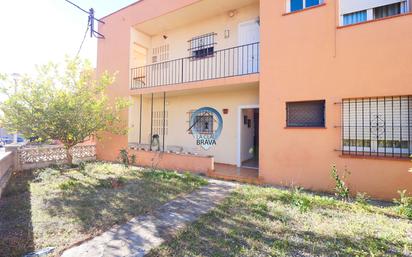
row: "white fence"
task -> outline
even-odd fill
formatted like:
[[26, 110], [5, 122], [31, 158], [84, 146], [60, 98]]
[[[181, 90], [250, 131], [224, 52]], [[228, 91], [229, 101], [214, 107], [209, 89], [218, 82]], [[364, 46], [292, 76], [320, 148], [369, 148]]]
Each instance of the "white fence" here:
[[[58, 145], [25, 146], [13, 145], [6, 146], [6, 151], [13, 152], [14, 158], [14, 165], [13, 169], [17, 171], [30, 169], [43, 168], [48, 166], [52, 164], [63, 164], [67, 162], [66, 150], [65, 150], [64, 146]], [[93, 144], [76, 145], [72, 149], [73, 162], [78, 163], [82, 161], [87, 161], [96, 160], [96, 146]]]

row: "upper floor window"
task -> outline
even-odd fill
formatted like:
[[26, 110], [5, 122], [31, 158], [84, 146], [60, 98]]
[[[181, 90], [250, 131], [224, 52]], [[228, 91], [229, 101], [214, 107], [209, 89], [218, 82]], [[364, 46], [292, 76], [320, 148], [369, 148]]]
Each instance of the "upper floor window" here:
[[391, 4], [375, 8], [373, 10], [374, 19], [377, 19], [386, 17], [400, 14], [401, 12], [401, 3], [393, 3], [395, 4]]
[[288, 8], [287, 8], [289, 12], [299, 11], [300, 10], [314, 6], [321, 4], [324, 1], [322, 0], [289, 0], [287, 1], [288, 5]]
[[343, 15], [343, 25], [348, 25], [362, 22], [367, 21], [367, 12], [365, 9], [364, 11], [360, 11], [348, 14]]
[[203, 57], [213, 56], [215, 50], [214, 48], [216, 43], [215, 40], [216, 33], [210, 33], [206, 34], [195, 37], [188, 41], [189, 43], [189, 48], [190, 56], [194, 58], [205, 58]]
[[341, 0], [341, 25], [348, 25], [388, 17], [401, 14], [407, 12], [409, 8], [409, 1], [405, 0], [385, 0], [381, 1], [379, 6], [376, 2], [370, 1], [363, 1], [355, 2], [356, 4], [349, 5], [350, 2], [346, 2], [343, 0]]

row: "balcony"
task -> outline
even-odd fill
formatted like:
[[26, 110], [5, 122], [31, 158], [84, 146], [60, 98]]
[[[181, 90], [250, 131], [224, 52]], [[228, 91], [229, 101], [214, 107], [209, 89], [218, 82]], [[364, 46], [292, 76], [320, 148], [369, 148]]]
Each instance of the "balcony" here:
[[131, 69], [131, 80], [130, 89], [136, 89], [151, 88], [160, 86], [164, 86], [208, 80], [248, 75], [258, 73], [260, 68], [260, 42], [248, 44], [239, 46], [210, 52], [205, 49], [205, 51], [198, 53], [194, 56], [177, 59], [148, 65]]

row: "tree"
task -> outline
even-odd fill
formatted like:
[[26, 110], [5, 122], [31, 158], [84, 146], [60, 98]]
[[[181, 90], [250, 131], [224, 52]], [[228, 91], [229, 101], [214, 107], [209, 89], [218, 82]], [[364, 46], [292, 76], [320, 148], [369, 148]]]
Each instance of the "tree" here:
[[41, 141], [50, 140], [58, 140], [65, 146], [68, 161], [71, 165], [73, 160], [72, 151], [73, 146], [82, 142], [88, 137], [92, 135], [98, 136], [99, 132], [106, 131], [118, 134], [126, 132], [126, 127], [120, 116], [121, 111], [128, 107], [128, 101], [120, 98], [110, 101], [105, 92], [108, 86], [114, 84], [115, 76], [106, 72], [99, 78], [95, 78], [95, 73], [89, 62], [76, 59], [66, 59], [64, 67], [51, 63], [37, 68], [37, 74], [33, 76], [23, 76], [17, 84], [6, 75], [0, 75], [0, 88], [7, 97], [0, 105], [0, 109], [3, 113], [1, 120], [2, 124], [8, 131], [21, 133], [26, 138], [37, 138]]

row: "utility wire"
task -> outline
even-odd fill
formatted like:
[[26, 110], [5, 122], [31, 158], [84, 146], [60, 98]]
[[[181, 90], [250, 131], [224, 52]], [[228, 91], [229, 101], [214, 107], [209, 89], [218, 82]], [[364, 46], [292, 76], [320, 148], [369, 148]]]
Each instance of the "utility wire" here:
[[76, 55], [76, 57], [78, 57], [85, 41], [87, 34], [89, 30], [89, 22], [88, 22], [85, 33], [84, 32], [84, 36], [81, 43]]
[[[103, 34], [100, 33], [94, 29], [94, 22], [95, 20], [103, 24], [105, 24], [106, 23], [94, 17], [94, 9], [92, 8], [89, 9], [89, 11], [87, 11], [82, 8], [76, 4], [68, 0], [63, 0], [70, 4], [74, 6], [83, 12], [87, 14], [88, 14], [88, 27], [85, 34], [87, 34], [87, 33], [90, 28], [90, 37], [95, 37], [99, 39], [103, 39], [105, 38]], [[85, 39], [86, 38], [84, 38], [80, 47], [79, 51], [79, 53], [82, 46]]]
[[[76, 4], [68, 0], [64, 0], [74, 6], [80, 10], [88, 14], [90, 14], [90, 12], [85, 10]], [[94, 17], [92, 17], [93, 19], [101, 23], [105, 24], [104, 22]]]

